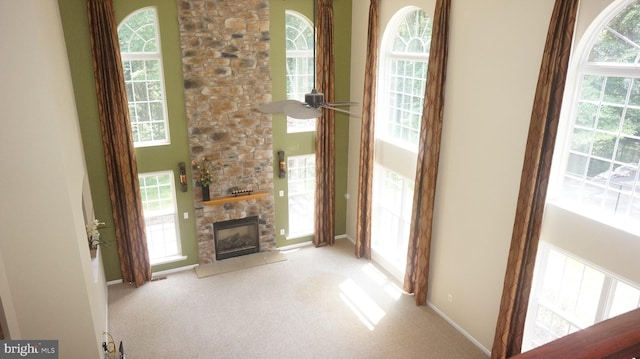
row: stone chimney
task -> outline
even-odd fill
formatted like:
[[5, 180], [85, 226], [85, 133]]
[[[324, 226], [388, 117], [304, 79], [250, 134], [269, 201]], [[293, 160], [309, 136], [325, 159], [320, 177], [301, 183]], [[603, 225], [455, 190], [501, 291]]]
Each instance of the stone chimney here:
[[213, 182], [210, 188], [212, 200], [230, 195], [232, 190], [252, 190], [256, 192], [268, 192], [268, 195], [258, 198], [212, 205], [202, 204], [201, 187], [194, 187], [194, 200], [196, 208], [196, 233], [198, 237], [199, 261], [202, 265], [214, 261], [213, 223], [226, 220], [259, 216], [260, 250], [268, 250], [275, 247], [275, 213], [273, 193], [274, 185], [273, 177], [274, 167], [271, 118], [258, 112], [255, 106], [271, 100], [269, 16], [269, 0], [178, 0], [178, 8], [183, 72], [191, 158], [199, 160], [205, 157], [224, 164], [213, 173]]

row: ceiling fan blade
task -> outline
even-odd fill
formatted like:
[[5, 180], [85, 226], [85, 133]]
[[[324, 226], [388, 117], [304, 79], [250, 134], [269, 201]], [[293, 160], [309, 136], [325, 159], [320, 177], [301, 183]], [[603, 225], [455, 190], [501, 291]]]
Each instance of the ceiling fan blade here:
[[319, 106], [322, 108], [326, 108], [335, 111], [347, 114], [350, 116], [359, 118], [362, 116], [357, 115], [346, 110], [341, 109], [334, 107], [328, 105], [330, 104], [326, 104]]
[[296, 100], [283, 100], [281, 101], [276, 101], [264, 104], [257, 105], [257, 109], [261, 112], [267, 114], [285, 113], [285, 107], [288, 105], [305, 105], [301, 102]]
[[299, 103], [294, 104], [288, 104], [284, 106], [284, 112], [287, 116], [298, 119], [311, 119], [316, 118], [321, 116], [322, 112], [315, 108], [309, 107], [305, 104]]
[[359, 103], [357, 102], [333, 102], [329, 103], [325, 103], [322, 105], [326, 105], [331, 107], [342, 106], [346, 106], [359, 105]]

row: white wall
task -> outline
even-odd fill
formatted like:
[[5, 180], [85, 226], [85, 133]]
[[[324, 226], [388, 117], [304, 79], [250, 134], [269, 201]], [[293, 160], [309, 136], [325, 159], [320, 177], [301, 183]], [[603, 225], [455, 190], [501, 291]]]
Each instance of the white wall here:
[[[447, 75], [442, 144], [436, 196], [431, 263], [429, 301], [483, 346], [491, 349], [495, 329], [512, 229], [524, 152], [534, 93], [552, 7], [554, 0], [526, 1], [492, 0], [488, 1], [461, 0], [452, 2], [448, 68]], [[366, 39], [368, 1], [353, 1], [352, 99], [361, 99]], [[350, 141], [349, 187], [348, 236], [355, 237], [356, 202], [358, 167], [358, 140]], [[395, 9], [402, 5], [425, 6], [423, 1], [383, 1], [381, 32]], [[352, 118], [350, 122], [350, 139], [360, 139], [360, 122]], [[453, 300], [448, 302], [449, 293]]]
[[4, 171], [0, 179], [1, 207], [0, 226], [0, 265], [4, 270], [0, 278], [0, 295], [7, 317], [8, 333], [12, 339], [58, 339], [60, 344], [60, 358], [99, 358], [103, 332], [106, 327], [106, 285], [99, 269], [94, 276], [85, 234], [82, 205], [85, 182], [84, 161], [57, 1], [53, 0], [0, 1], [0, 79], [0, 115], [2, 119], [0, 162]]

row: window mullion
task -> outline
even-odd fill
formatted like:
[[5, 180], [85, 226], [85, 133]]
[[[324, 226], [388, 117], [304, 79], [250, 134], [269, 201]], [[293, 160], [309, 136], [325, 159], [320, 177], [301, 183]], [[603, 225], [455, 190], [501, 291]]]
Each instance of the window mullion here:
[[617, 281], [613, 280], [611, 276], [607, 275], [604, 280], [599, 301], [599, 304], [595, 316], [594, 321], [597, 322], [601, 321], [605, 319], [609, 316], [611, 309], [616, 288]]

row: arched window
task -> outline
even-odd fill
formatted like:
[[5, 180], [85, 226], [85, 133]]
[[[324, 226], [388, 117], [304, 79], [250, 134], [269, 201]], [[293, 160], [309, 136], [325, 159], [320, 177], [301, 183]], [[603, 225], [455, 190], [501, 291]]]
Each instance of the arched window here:
[[560, 161], [557, 184], [549, 200], [586, 215], [622, 229], [637, 229], [640, 222], [640, 183], [639, 179], [640, 149], [640, 1], [625, 1], [620, 9], [602, 20], [602, 24], [590, 39], [580, 56], [575, 85], [575, 91], [572, 98], [566, 139], [558, 141], [557, 148], [563, 156]]
[[383, 38], [382, 43], [378, 108], [376, 110], [376, 117], [380, 126], [376, 133], [385, 140], [393, 142], [417, 151], [425, 88], [432, 24], [431, 19], [423, 10], [416, 8], [406, 8], [398, 13], [392, 20]]
[[376, 113], [376, 148], [373, 185], [372, 232], [372, 249], [378, 260], [395, 276], [401, 279], [405, 269], [414, 188], [415, 168], [417, 161], [418, 140], [421, 121], [431, 34], [431, 18], [422, 10], [415, 7], [407, 7], [396, 13], [387, 26], [382, 38], [378, 80], [378, 95]]
[[[162, 57], [156, 9], [152, 7], [146, 7], [132, 13], [124, 19], [118, 27], [118, 34], [126, 88], [133, 140], [136, 148], [170, 144], [169, 130], [167, 118], [165, 89], [163, 75]], [[182, 254], [174, 174], [172, 170], [161, 170], [156, 172], [138, 173], [139, 183], [145, 221], [147, 245], [151, 264], [154, 265], [187, 259]]]
[[[301, 101], [305, 100], [305, 94], [310, 92], [315, 87], [314, 80], [314, 56], [313, 52], [314, 40], [313, 24], [308, 19], [298, 12], [287, 10], [285, 15], [286, 37], [286, 93], [287, 99], [293, 99]], [[288, 118], [287, 125], [287, 133], [315, 131], [315, 119], [305, 120]]]
[[[528, 307], [522, 346], [525, 351], [597, 323], [636, 308], [640, 305], [640, 288], [633, 266], [629, 270], [616, 264], [627, 261], [620, 258], [624, 252], [635, 253], [637, 237], [628, 232], [638, 232], [640, 206], [637, 174], [640, 157], [640, 48], [640, 1], [616, 0], [595, 18], [574, 49], [574, 60], [571, 65], [566, 84], [567, 89], [556, 142], [553, 167]], [[588, 22], [597, 5], [593, 2], [583, 2], [584, 9], [582, 21]]]
[[163, 76], [162, 56], [158, 32], [156, 8], [144, 8], [131, 14], [121, 22], [118, 28], [118, 34], [124, 73], [125, 83], [128, 101], [133, 139], [136, 147], [168, 144], [170, 140], [166, 112], [165, 92]]
[[[305, 94], [310, 92], [315, 86], [314, 81], [314, 33], [313, 24], [304, 15], [288, 9], [285, 13], [286, 39], [286, 98], [304, 101]], [[288, 215], [289, 221], [287, 239], [299, 239], [313, 234], [314, 228], [315, 162], [315, 153], [291, 155], [287, 158], [288, 167], [287, 183], [288, 193]], [[287, 117], [287, 133], [311, 132], [315, 131], [316, 119], [302, 120]]]

